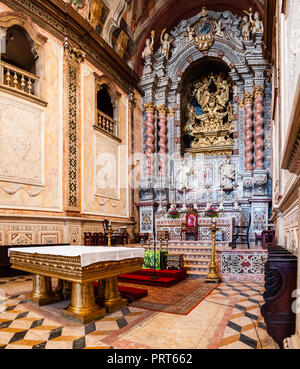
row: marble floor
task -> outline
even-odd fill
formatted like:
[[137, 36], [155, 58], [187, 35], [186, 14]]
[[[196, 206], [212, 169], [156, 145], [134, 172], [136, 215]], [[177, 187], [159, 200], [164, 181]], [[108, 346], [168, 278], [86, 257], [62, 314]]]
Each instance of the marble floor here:
[[136, 308], [129, 305], [114, 313], [110, 314], [99, 320], [84, 325], [71, 319], [61, 316], [60, 309], [69, 303], [65, 301], [40, 307], [26, 299], [25, 294], [31, 290], [32, 284], [32, 276], [21, 276], [10, 278], [0, 278], [0, 349], [80, 349], [94, 348], [105, 349], [109, 348], [124, 349], [240, 349], [272, 349], [277, 348], [275, 343], [268, 335], [266, 331], [264, 321], [260, 313], [260, 307], [262, 303], [263, 282], [222, 282], [218, 287], [187, 315], [179, 315]]

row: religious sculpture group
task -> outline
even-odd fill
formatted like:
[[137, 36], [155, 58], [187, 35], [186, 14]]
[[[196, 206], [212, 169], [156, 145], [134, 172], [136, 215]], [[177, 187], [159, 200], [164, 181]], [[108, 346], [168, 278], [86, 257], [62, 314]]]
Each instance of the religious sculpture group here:
[[194, 83], [192, 95], [190, 97], [190, 102], [187, 107], [187, 113], [188, 119], [184, 125], [183, 130], [186, 140], [186, 151], [219, 154], [232, 154], [233, 140], [232, 136], [233, 128], [232, 124], [233, 118], [232, 110], [233, 108], [230, 98], [231, 81], [224, 72], [216, 73], [212, 73], [202, 76], [200, 80]]

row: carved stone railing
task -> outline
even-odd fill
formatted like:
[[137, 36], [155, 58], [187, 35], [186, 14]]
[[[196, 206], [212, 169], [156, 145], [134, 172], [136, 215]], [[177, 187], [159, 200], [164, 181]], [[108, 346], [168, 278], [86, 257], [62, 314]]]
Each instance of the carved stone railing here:
[[22, 93], [32, 95], [39, 96], [39, 92], [37, 86], [39, 79], [36, 75], [33, 74], [2, 61], [0, 61], [0, 79], [1, 85], [8, 87]]
[[97, 110], [97, 117], [95, 126], [108, 133], [116, 137], [118, 136], [118, 126], [116, 121], [101, 111], [99, 110]]

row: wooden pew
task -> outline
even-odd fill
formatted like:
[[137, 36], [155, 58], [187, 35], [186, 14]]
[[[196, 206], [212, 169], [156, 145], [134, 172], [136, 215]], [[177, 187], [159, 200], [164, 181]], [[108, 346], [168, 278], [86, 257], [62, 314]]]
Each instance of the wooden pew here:
[[297, 257], [287, 250], [279, 246], [272, 246], [268, 248], [268, 258], [265, 267], [265, 291], [263, 295], [265, 303], [261, 308], [261, 313], [265, 321], [267, 332], [279, 346], [282, 350], [284, 338], [292, 336], [295, 332], [295, 327], [296, 315], [292, 310], [292, 305], [295, 299], [292, 295], [292, 293], [297, 287]]

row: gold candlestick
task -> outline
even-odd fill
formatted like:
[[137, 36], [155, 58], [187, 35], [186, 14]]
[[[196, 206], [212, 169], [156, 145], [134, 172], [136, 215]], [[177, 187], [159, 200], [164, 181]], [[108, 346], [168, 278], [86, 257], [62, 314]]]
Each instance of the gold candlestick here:
[[211, 259], [209, 267], [209, 272], [205, 280], [206, 284], [208, 282], [216, 283], [220, 282], [221, 278], [219, 276], [217, 272], [215, 258], [215, 243], [217, 227], [216, 226], [216, 221], [213, 217], [212, 222], [211, 228], [212, 234], [212, 244], [211, 255]]
[[109, 223], [107, 230], [108, 246], [111, 246], [112, 245], [111, 241], [112, 237], [112, 230], [111, 223]]

